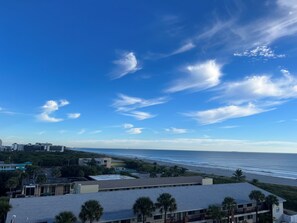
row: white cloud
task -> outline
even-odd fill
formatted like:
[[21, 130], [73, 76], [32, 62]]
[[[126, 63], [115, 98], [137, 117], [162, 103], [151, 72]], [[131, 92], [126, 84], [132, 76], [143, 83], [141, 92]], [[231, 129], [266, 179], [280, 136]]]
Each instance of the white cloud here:
[[45, 113], [42, 113], [37, 116], [40, 121], [45, 122], [60, 122], [64, 120], [60, 118], [50, 117], [49, 114]]
[[187, 43], [183, 45], [179, 48], [175, 50], [171, 53], [170, 52], [169, 56], [180, 54], [188, 51], [191, 50], [197, 46], [192, 42], [187, 42]]
[[115, 70], [112, 73], [112, 77], [113, 79], [117, 79], [122, 77], [128, 74], [133, 73], [141, 69], [141, 68], [134, 53], [135, 52], [126, 52], [121, 55], [121, 56], [122, 57], [117, 60], [116, 60], [113, 62], [116, 66]]
[[236, 105], [232, 105], [201, 111], [193, 112], [185, 114], [185, 115], [190, 117], [196, 120], [200, 123], [204, 125], [219, 123], [225, 121], [229, 119], [244, 117], [253, 115], [269, 111], [262, 108], [260, 108], [251, 103], [247, 105], [238, 106]]
[[59, 108], [64, 106], [68, 103], [67, 102], [66, 100], [54, 101], [56, 100], [49, 100], [42, 106], [42, 110], [43, 110], [37, 117], [40, 121], [47, 122], [60, 122], [64, 120], [62, 118], [58, 118], [51, 116], [55, 111], [59, 110]]
[[[70, 102], [65, 99], [58, 100], [60, 101], [52, 100], [46, 101], [46, 103], [41, 107], [42, 111], [41, 113], [37, 115], [37, 119], [40, 121], [45, 122], [60, 122], [64, 120], [63, 118], [57, 118], [52, 115], [62, 107], [66, 106], [70, 104]], [[79, 117], [81, 115], [78, 113], [70, 113], [66, 116], [71, 119], [75, 119]]]
[[15, 112], [9, 111], [1, 107], [0, 108], [0, 114], [11, 115], [17, 115], [18, 114], [23, 115], [25, 114]]
[[77, 134], [81, 135], [85, 133], [87, 131], [85, 129], [81, 129], [78, 133], [77, 131]]
[[58, 106], [62, 107], [70, 104], [70, 102], [64, 99], [63, 99], [59, 101], [60, 103], [60, 105]]
[[97, 134], [102, 133], [102, 130], [95, 130], [91, 132], [89, 133], [91, 134]]
[[164, 97], [155, 98], [151, 99], [146, 99], [128, 96], [123, 94], [119, 94], [117, 99], [114, 100], [113, 107], [117, 108], [117, 111], [122, 111], [124, 112], [133, 110], [141, 108], [148, 107], [161, 104], [168, 102], [168, 98]]
[[249, 51], [257, 46], [270, 45], [281, 38], [292, 36], [297, 34], [297, 11], [296, 2], [293, 0], [277, 0], [275, 4], [271, 4], [269, 9], [267, 9], [263, 15], [247, 22], [240, 20], [240, 14], [237, 12], [249, 10], [245, 5], [242, 7], [236, 8], [240, 4], [236, 4], [234, 11], [231, 12], [231, 19], [227, 20], [222, 20], [218, 19], [209, 27], [200, 33], [194, 38], [200, 45], [204, 44], [207, 47], [214, 47], [222, 49], [223, 51], [240, 52], [245, 50]]
[[236, 103], [237, 104], [254, 101], [258, 101], [263, 99], [267, 100], [271, 100], [270, 102], [276, 101], [293, 98], [297, 98], [297, 79], [293, 76], [286, 70], [282, 70], [283, 76], [278, 78], [273, 78], [267, 75], [256, 75], [247, 77], [243, 80], [239, 81], [226, 83], [222, 85], [221, 89], [221, 95], [217, 98], [222, 98], [232, 103]]
[[170, 128], [166, 128], [165, 131], [168, 132], [175, 134], [184, 134], [188, 132], [188, 130], [187, 129], [179, 128], [172, 127]]
[[124, 123], [123, 126], [124, 129], [129, 129], [134, 127], [134, 125], [129, 123]]
[[125, 132], [129, 133], [127, 134], [133, 134], [133, 135], [137, 134], [141, 134], [143, 129], [144, 128], [131, 128]]
[[76, 119], [80, 117], [82, 115], [79, 113], [68, 113], [67, 115], [69, 119]]
[[41, 131], [36, 134], [38, 135], [43, 135], [47, 132], [43, 131]]
[[155, 115], [154, 115], [148, 112], [134, 111], [133, 111], [126, 113], [121, 113], [124, 115], [133, 117], [138, 120], [143, 120], [153, 118], [157, 116]]
[[119, 94], [117, 99], [115, 99], [113, 104], [111, 105], [117, 110], [115, 111], [119, 112], [124, 115], [133, 117], [139, 120], [142, 120], [155, 117], [156, 116], [149, 113], [150, 112], [135, 111], [136, 109], [148, 107], [161, 104], [168, 102], [168, 98], [166, 97], [162, 97], [150, 99], [146, 99], [128, 96], [123, 94]]
[[226, 129], [230, 129], [237, 128], [240, 126], [234, 125], [226, 125], [228, 126], [223, 126], [219, 128]]
[[220, 78], [222, 75], [221, 69], [221, 65], [215, 62], [217, 61], [214, 60], [208, 60], [208, 61], [187, 66], [185, 70], [186, 70], [186, 74], [188, 75], [175, 81], [166, 91], [167, 92], [172, 93], [187, 90], [194, 90], [194, 91], [206, 89], [213, 87], [219, 84], [220, 82]]
[[243, 56], [248, 57], [255, 57], [272, 58], [282, 58], [286, 56], [283, 54], [276, 54], [272, 49], [265, 45], [261, 45], [263, 46], [257, 46], [256, 48], [252, 49], [246, 50], [243, 52], [238, 52], [234, 53], [234, 56], [243, 57]]

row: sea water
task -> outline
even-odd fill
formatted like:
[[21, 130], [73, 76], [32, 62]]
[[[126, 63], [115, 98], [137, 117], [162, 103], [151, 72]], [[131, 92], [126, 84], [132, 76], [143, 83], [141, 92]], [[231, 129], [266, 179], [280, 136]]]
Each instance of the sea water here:
[[229, 152], [219, 152], [197, 151], [164, 150], [124, 149], [100, 149], [80, 148], [76, 150], [96, 153], [126, 157], [133, 158], [154, 160], [155, 162], [162, 161], [193, 166], [198, 167], [217, 168], [231, 170], [241, 169], [245, 172], [263, 175], [293, 179], [297, 179], [297, 154], [266, 153]]

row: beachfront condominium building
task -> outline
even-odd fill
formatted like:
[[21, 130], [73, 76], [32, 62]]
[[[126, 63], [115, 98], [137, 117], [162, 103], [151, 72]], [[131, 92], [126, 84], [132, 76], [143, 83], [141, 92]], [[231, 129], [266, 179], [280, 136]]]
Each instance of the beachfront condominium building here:
[[[148, 197], [155, 203], [160, 194], [165, 193], [169, 193], [175, 198], [177, 205], [177, 209], [172, 213], [168, 213], [167, 217], [167, 222], [182, 223], [190, 222], [195, 223], [212, 223], [213, 219], [207, 212], [209, 205], [221, 205], [225, 197], [230, 197], [234, 198], [237, 204], [234, 214], [234, 219], [236, 223], [242, 223], [246, 222], [251, 223], [255, 222], [256, 208], [256, 204], [248, 198], [252, 190], [260, 190], [267, 197], [270, 193], [247, 183], [236, 183], [234, 184], [224, 184], [208, 185], [202, 186], [198, 185], [178, 187], [166, 187], [143, 189], [110, 191], [81, 194], [71, 194], [64, 196], [38, 197], [32, 198], [14, 198], [9, 200], [12, 207], [7, 216], [6, 223], [8, 223], [14, 218], [15, 222], [48, 223], [53, 223], [55, 216], [64, 211], [71, 211], [76, 216], [78, 216], [83, 203], [89, 200], [97, 200], [103, 208], [103, 214], [100, 219], [100, 223], [135, 223], [142, 222], [141, 218], [135, 215], [133, 211], [133, 206], [136, 200], [140, 197]], [[283, 199], [279, 197], [279, 205], [273, 205], [273, 216], [277, 222], [281, 222], [283, 211]], [[146, 219], [146, 222], [155, 223], [164, 223], [164, 217], [157, 209], [152, 215]], [[260, 214], [269, 213], [269, 208], [263, 204], [259, 204], [258, 209]], [[99, 221], [93, 221], [94, 223]]]
[[88, 165], [94, 163], [94, 164], [99, 166], [103, 166], [107, 168], [111, 168], [112, 159], [108, 157], [104, 157], [100, 158], [79, 158], [79, 165]]

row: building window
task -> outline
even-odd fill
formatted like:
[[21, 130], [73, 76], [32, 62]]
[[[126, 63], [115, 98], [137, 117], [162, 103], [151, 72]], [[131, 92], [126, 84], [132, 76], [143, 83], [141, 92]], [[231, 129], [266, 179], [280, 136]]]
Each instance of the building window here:
[[35, 194], [35, 187], [27, 187], [25, 190], [25, 195], [28, 196], [34, 196]]
[[195, 213], [195, 211], [190, 211], [189, 210], [188, 215], [194, 215]]
[[247, 207], [252, 207], [252, 203], [248, 203], [250, 204], [247, 204]]
[[64, 188], [64, 192], [62, 193], [66, 194], [69, 194], [70, 192], [70, 185], [65, 185]]
[[253, 219], [253, 215], [248, 215], [247, 218], [249, 219]]
[[242, 216], [238, 218], [239, 221], [243, 221], [244, 220], [244, 216]]
[[162, 215], [156, 215], [155, 217], [154, 215], [154, 220], [162, 219]]
[[243, 208], [243, 205], [238, 205], [238, 208]]

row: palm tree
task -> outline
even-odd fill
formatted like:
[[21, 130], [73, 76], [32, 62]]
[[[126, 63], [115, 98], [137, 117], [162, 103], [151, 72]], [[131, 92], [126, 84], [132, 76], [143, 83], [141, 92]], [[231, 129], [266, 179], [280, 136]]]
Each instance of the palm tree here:
[[261, 191], [257, 190], [253, 190], [249, 195], [249, 198], [254, 201], [256, 202], [256, 223], [258, 223], [258, 208], [259, 204], [265, 201], [265, 196]]
[[95, 221], [93, 220], [99, 221], [99, 220], [103, 213], [103, 209], [99, 202], [96, 200], [90, 200], [88, 201], [87, 201], [82, 205], [80, 215], [79, 213], [79, 217], [82, 221], [84, 223], [87, 221], [88, 221], [91, 223]]
[[271, 195], [266, 196], [265, 201], [266, 205], [269, 207], [270, 211], [270, 219], [272, 223], [273, 221], [273, 205], [279, 205], [279, 201], [277, 197], [271, 194]]
[[239, 182], [240, 182], [244, 181], [246, 177], [245, 176], [244, 174], [243, 176], [243, 171], [241, 169], [237, 169], [233, 174], [233, 177], [232, 178]]
[[224, 216], [224, 212], [222, 211], [220, 206], [216, 205], [211, 205], [208, 207], [208, 211], [207, 212], [210, 217], [216, 221], [214, 222], [216, 222], [220, 223], [222, 219]]
[[0, 198], [0, 222], [5, 222], [6, 218], [7, 211], [8, 213], [12, 207], [9, 203], [9, 200], [5, 198]]
[[62, 212], [55, 216], [55, 223], [75, 223], [77, 219], [73, 213], [68, 211], [63, 211], [65, 212]]
[[156, 207], [158, 208], [161, 214], [164, 212], [164, 223], [166, 223], [167, 213], [170, 212], [176, 211], [177, 207], [177, 205], [175, 200], [176, 199], [172, 197], [171, 194], [167, 193], [162, 193], [157, 199]]
[[154, 213], [155, 208], [154, 204], [149, 197], [139, 197], [135, 202], [133, 206], [133, 210], [135, 214], [142, 217], [142, 222], [145, 223], [146, 216], [147, 217], [153, 216], [152, 215], [153, 211]]
[[236, 202], [234, 199], [235, 198], [229, 197], [225, 197], [222, 203], [224, 209], [227, 210], [228, 214], [228, 222], [230, 222], [230, 216], [233, 217], [235, 208], [236, 208], [237, 203]]
[[7, 181], [6, 185], [7, 189], [8, 187], [10, 191], [10, 195], [12, 198], [12, 189], [14, 189], [18, 186], [19, 182], [18, 178], [16, 177], [12, 177]]

